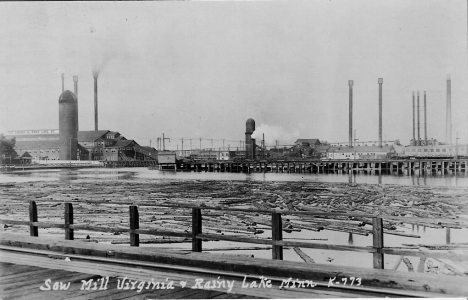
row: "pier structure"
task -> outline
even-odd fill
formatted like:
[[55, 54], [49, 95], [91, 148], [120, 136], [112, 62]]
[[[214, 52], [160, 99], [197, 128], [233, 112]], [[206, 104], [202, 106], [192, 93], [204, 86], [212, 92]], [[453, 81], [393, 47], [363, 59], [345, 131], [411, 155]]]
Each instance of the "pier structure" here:
[[179, 161], [177, 164], [177, 170], [188, 171], [229, 172], [279, 172], [294, 173], [317, 172], [352, 172], [356, 171], [379, 172], [399, 172], [411, 174], [417, 172], [421, 173], [426, 172], [443, 172], [447, 171], [460, 172], [468, 172], [468, 159], [439, 159], [397, 160], [375, 160], [306, 160], [284, 161], [185, 161]]

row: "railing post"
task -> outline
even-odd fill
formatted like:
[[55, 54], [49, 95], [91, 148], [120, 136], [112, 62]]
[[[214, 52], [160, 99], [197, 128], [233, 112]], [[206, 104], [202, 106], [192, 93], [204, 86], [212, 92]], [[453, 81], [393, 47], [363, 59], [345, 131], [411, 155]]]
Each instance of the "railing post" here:
[[[38, 222], [37, 209], [36, 202], [34, 201], [29, 201], [29, 221], [32, 222]], [[37, 237], [38, 235], [38, 227], [36, 226], [30, 225], [30, 236], [33, 236]]]
[[193, 233], [192, 242], [192, 252], [202, 252], [202, 241], [201, 239], [197, 239], [197, 235], [202, 233], [202, 220], [201, 209], [197, 208], [192, 208], [192, 235]]
[[73, 212], [73, 208], [72, 203], [65, 203], [65, 239], [68, 240], [74, 240], [74, 230], [70, 228], [69, 229], [69, 225], [73, 224], [73, 218], [74, 220]]
[[[129, 206], [130, 218], [130, 230], [140, 229], [139, 228], [139, 219], [138, 208], [139, 207], [131, 205], [133, 206]], [[138, 247], [139, 245], [139, 234], [136, 234], [132, 232], [130, 232], [130, 246], [134, 246]]]
[[[272, 241], [281, 241], [282, 239], [282, 225], [281, 214], [279, 213], [272, 213]], [[272, 259], [284, 260], [283, 259], [283, 246], [281, 246], [273, 245], [272, 250]]]
[[373, 246], [375, 250], [378, 251], [373, 253], [373, 267], [377, 269], [384, 269], [384, 255], [381, 251], [384, 246], [383, 235], [383, 222], [382, 218], [374, 217], [373, 219], [372, 217], [373, 233]]

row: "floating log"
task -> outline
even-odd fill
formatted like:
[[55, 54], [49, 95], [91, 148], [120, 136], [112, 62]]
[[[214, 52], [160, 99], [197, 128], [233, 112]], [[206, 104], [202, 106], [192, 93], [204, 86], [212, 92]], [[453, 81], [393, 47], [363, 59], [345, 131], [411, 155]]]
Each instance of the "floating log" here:
[[394, 264], [393, 270], [397, 270], [402, 261], [404, 257], [405, 256], [401, 255], [395, 265]]
[[298, 247], [293, 247], [294, 250], [301, 258], [302, 259], [306, 262], [309, 263], [315, 263], [315, 261], [306, 254]]
[[273, 248], [270, 246], [264, 246], [262, 247], [228, 247], [212, 248], [208, 248], [204, 247], [203, 249], [204, 253], [206, 251], [229, 251], [248, 250], [270, 250]]
[[404, 246], [417, 247], [422, 247], [427, 248], [431, 250], [446, 250], [463, 249], [468, 248], [468, 243], [457, 243], [455, 244], [446, 245], [444, 244], [403, 244]]
[[[421, 236], [420, 235], [404, 233], [405, 232], [396, 231], [384, 230], [384, 233], [387, 234], [401, 236], [415, 238], [421, 238]], [[372, 232], [371, 230], [370, 233]]]
[[404, 257], [406, 258], [403, 258], [402, 260], [406, 265], [408, 269], [409, 272], [414, 272], [414, 270], [413, 266], [408, 258]]

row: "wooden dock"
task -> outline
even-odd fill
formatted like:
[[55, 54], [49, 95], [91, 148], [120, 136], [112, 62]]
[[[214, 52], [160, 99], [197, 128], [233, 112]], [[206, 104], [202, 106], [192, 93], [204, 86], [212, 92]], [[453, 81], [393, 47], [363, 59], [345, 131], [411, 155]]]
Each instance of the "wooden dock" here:
[[176, 169], [181, 171], [210, 172], [269, 172], [292, 173], [341, 172], [384, 172], [389, 173], [396, 172], [409, 174], [414, 173], [449, 172], [468, 172], [468, 160], [465, 158], [453, 159], [443, 158], [425, 158], [423, 159], [336, 159], [317, 160], [305, 159], [278, 161], [256, 160], [234, 161], [216, 160], [194, 161], [178, 161]]
[[[2, 233], [0, 239], [1, 299], [31, 298], [40, 299], [100, 299], [140, 299], [163, 298], [328, 298], [378, 297], [433, 297], [464, 296], [468, 295], [465, 277], [442, 276], [419, 273], [406, 273], [397, 271], [304, 263], [184, 251], [155, 250], [154, 248], [145, 248], [33, 237], [18, 234]], [[67, 291], [40, 291], [40, 285], [45, 287], [45, 280], [51, 278], [51, 288], [54, 281], [71, 282]], [[81, 289], [83, 284], [81, 280], [98, 282], [103, 277], [108, 278], [107, 290], [99, 290], [99, 283], [96, 290]], [[210, 280], [233, 281], [233, 288], [228, 291], [227, 287], [213, 288], [206, 288], [205, 283]], [[174, 282], [174, 289], [146, 289], [147, 283], [152, 279], [156, 282]], [[134, 289], [118, 289], [119, 281], [126, 277], [128, 280], [137, 281]], [[271, 279], [271, 286], [266, 288], [257, 288], [249, 286], [255, 281], [259, 284], [261, 276]], [[303, 283], [301, 287], [279, 287], [289, 278]], [[350, 285], [351, 278], [359, 278], [359, 284]], [[144, 288], [138, 293], [138, 285], [145, 281]], [[196, 286], [196, 279], [204, 281], [202, 285]], [[182, 287], [180, 281], [187, 281], [186, 286]], [[349, 279], [347, 285], [342, 284], [345, 278]], [[307, 286], [307, 282], [312, 282], [315, 286]]]

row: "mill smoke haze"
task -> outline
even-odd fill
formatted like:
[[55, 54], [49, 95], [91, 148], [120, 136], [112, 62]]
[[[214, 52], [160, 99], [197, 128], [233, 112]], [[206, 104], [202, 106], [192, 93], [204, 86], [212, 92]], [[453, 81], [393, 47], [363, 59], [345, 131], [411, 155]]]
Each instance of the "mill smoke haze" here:
[[297, 130], [293, 131], [289, 131], [280, 126], [270, 125], [266, 124], [262, 124], [257, 128], [252, 135], [252, 138], [256, 138], [258, 144], [262, 139], [264, 134], [265, 138], [265, 142], [267, 146], [276, 145], [276, 141], [279, 141], [280, 144], [285, 144], [283, 143], [291, 144], [300, 136], [300, 132]]
[[90, 46], [91, 68], [93, 77], [97, 77], [108, 65], [110, 61], [121, 53], [124, 53], [126, 48], [123, 42], [120, 41], [121, 38], [118, 33], [98, 31], [96, 28], [92, 27], [90, 29]]

